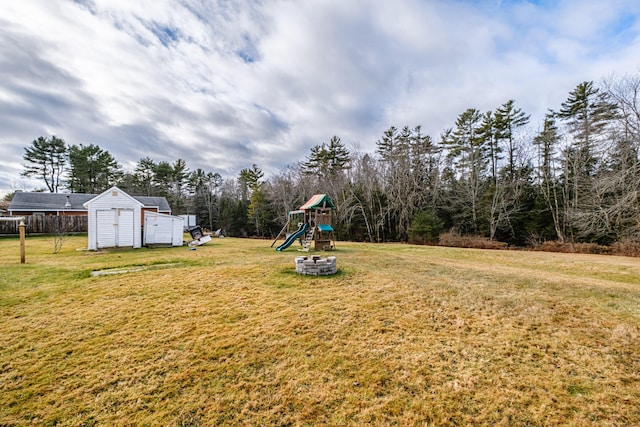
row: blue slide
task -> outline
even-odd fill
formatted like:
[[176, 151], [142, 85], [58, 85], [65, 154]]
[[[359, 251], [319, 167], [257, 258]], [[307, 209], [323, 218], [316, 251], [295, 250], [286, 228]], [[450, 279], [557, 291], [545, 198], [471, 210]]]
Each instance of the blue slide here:
[[295, 240], [303, 235], [308, 229], [308, 225], [307, 223], [303, 223], [296, 232], [295, 232], [288, 236], [282, 244], [276, 248], [276, 251], [281, 251], [289, 247]]

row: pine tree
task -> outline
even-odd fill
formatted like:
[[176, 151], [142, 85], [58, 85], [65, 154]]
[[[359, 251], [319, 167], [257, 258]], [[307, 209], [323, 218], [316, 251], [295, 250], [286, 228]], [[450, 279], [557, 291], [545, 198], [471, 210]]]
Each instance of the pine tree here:
[[565, 229], [563, 209], [564, 204], [562, 196], [562, 192], [556, 177], [554, 164], [557, 148], [560, 142], [560, 137], [554, 114], [549, 112], [545, 117], [542, 131], [533, 140], [534, 145], [538, 147], [539, 157], [538, 165], [539, 187], [546, 206], [552, 218], [556, 237], [559, 241], [564, 242], [565, 238]]
[[570, 146], [564, 150], [565, 187], [566, 191], [565, 200], [568, 210], [568, 218], [571, 222], [571, 227], [580, 234], [589, 234], [592, 227], [588, 212], [593, 208], [594, 181], [605, 150], [606, 135], [612, 122], [617, 116], [617, 107], [615, 103], [609, 101], [609, 95], [595, 87], [592, 82], [582, 82], [570, 93], [568, 99], [564, 102], [557, 116], [567, 123], [572, 140]]
[[496, 110], [495, 117], [496, 140], [501, 141], [506, 145], [507, 157], [508, 162], [506, 168], [508, 177], [512, 180], [515, 178], [516, 168], [516, 161], [515, 157], [516, 153], [515, 136], [517, 129], [526, 125], [530, 119], [530, 115], [525, 114], [521, 109], [515, 108], [515, 100], [509, 100]]
[[170, 189], [169, 200], [173, 210], [177, 213], [181, 213], [185, 204], [185, 199], [184, 188], [187, 183], [189, 176], [189, 170], [184, 159], [177, 159], [172, 165], [172, 170], [170, 176]]
[[448, 156], [456, 170], [461, 189], [454, 195], [454, 199], [459, 200], [464, 207], [453, 207], [454, 211], [467, 212], [466, 206], [470, 214], [469, 223], [472, 232], [477, 235], [479, 231], [480, 200], [486, 180], [484, 180], [489, 162], [488, 154], [490, 151], [482, 129], [482, 114], [476, 109], [470, 108], [458, 116], [455, 129], [445, 132], [442, 143], [448, 149]]
[[24, 148], [25, 152], [23, 158], [28, 164], [24, 166], [24, 170], [21, 176], [36, 177], [42, 179], [50, 192], [57, 193], [61, 183], [61, 178], [65, 170], [67, 154], [67, 148], [65, 141], [55, 136], [48, 138], [41, 136], [34, 140], [30, 146]]
[[383, 133], [382, 139], [376, 142], [377, 147], [376, 151], [380, 156], [382, 160], [388, 162], [392, 162], [397, 154], [398, 148], [398, 133], [397, 129], [393, 126]]
[[[574, 144], [585, 150], [592, 150], [598, 141], [598, 137], [602, 136], [607, 127], [617, 116], [617, 105], [609, 100], [610, 96], [605, 92], [601, 92], [598, 88], [594, 87], [593, 82], [582, 82], [572, 91], [571, 91], [567, 100], [561, 104], [562, 107], [556, 116], [568, 123], [570, 131], [574, 139]], [[595, 153], [588, 152], [589, 155], [594, 155]]]
[[149, 196], [154, 195], [154, 183], [156, 164], [150, 157], [146, 157], [139, 160], [134, 171], [133, 178], [133, 184], [137, 194]]
[[68, 150], [69, 164], [69, 178], [67, 186], [72, 193], [100, 193], [117, 184], [119, 180], [122, 176], [121, 167], [110, 153], [96, 145], [91, 144], [87, 146], [81, 145], [71, 145]]
[[339, 137], [333, 136], [329, 142], [328, 148], [329, 172], [332, 176], [348, 168], [351, 160], [351, 156], [348, 150], [344, 145]]
[[490, 169], [491, 178], [494, 184], [497, 182], [498, 172], [498, 168], [501, 158], [502, 149], [499, 144], [499, 139], [496, 118], [492, 112], [488, 110], [482, 117], [482, 122], [479, 128], [480, 135], [487, 145], [489, 153]]
[[350, 154], [338, 136], [333, 136], [328, 144], [322, 143], [311, 148], [311, 152], [302, 166], [304, 173], [311, 175], [316, 175], [323, 179], [330, 179], [342, 171], [348, 168], [350, 160]]

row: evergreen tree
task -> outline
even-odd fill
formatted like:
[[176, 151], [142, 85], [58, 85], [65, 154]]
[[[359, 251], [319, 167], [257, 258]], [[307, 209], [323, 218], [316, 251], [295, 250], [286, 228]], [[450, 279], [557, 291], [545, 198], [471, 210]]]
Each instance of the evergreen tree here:
[[571, 146], [574, 156], [568, 159], [572, 165], [573, 174], [576, 179], [574, 183], [576, 187], [573, 194], [574, 204], [578, 205], [580, 178], [585, 178], [593, 175], [601, 153], [598, 153], [597, 146], [607, 128], [616, 117], [617, 107], [614, 103], [610, 102], [607, 94], [594, 87], [593, 82], [582, 82], [570, 93], [568, 99], [562, 103], [562, 107], [556, 116], [566, 122], [573, 139]]
[[429, 135], [422, 135], [421, 126], [416, 126], [412, 132], [410, 140], [410, 167], [413, 179], [413, 185], [416, 191], [425, 193], [422, 198], [424, 202], [435, 203], [438, 196], [439, 186], [440, 158], [441, 148], [435, 144], [433, 140]]
[[247, 215], [248, 219], [252, 224], [255, 230], [256, 236], [265, 237], [269, 235], [269, 226], [273, 218], [269, 208], [269, 203], [266, 192], [264, 188], [264, 184], [256, 185], [251, 194], [250, 201], [247, 210]]
[[260, 179], [263, 179], [264, 174], [260, 168], [254, 163], [251, 168], [245, 168], [241, 170], [238, 179], [243, 187], [242, 192], [242, 200], [247, 202], [248, 190], [253, 190], [260, 185]]
[[170, 176], [170, 188], [169, 201], [174, 211], [180, 214], [184, 208], [185, 200], [184, 188], [187, 184], [189, 177], [189, 170], [184, 159], [177, 159], [172, 165], [172, 170]]
[[349, 151], [342, 142], [340, 138], [334, 135], [330, 140], [328, 145], [329, 159], [329, 174], [333, 176], [337, 173], [349, 168], [349, 164], [351, 160], [351, 156]]
[[595, 87], [592, 82], [582, 82], [570, 93], [568, 99], [564, 102], [557, 116], [567, 123], [572, 140], [570, 146], [564, 150], [565, 173], [564, 175], [566, 192], [565, 199], [567, 206], [567, 217], [573, 230], [582, 236], [589, 234], [592, 227], [592, 218], [589, 218], [589, 211], [593, 211], [595, 178], [604, 153], [606, 149], [603, 144], [610, 126], [617, 115], [617, 105], [609, 101], [609, 95]]
[[521, 109], [515, 108], [515, 100], [509, 100], [496, 110], [495, 115], [495, 119], [496, 139], [503, 142], [506, 146], [507, 156], [507, 165], [506, 167], [507, 175], [511, 181], [515, 178], [516, 170], [516, 155], [515, 132], [520, 128], [524, 126], [529, 122], [530, 116], [524, 113]]
[[443, 138], [443, 145], [448, 149], [448, 156], [456, 170], [459, 185], [451, 189], [454, 191], [450, 200], [459, 202], [463, 206], [452, 206], [453, 211], [469, 212], [468, 225], [476, 236], [480, 231], [480, 202], [486, 182], [485, 178], [489, 162], [488, 155], [490, 151], [482, 130], [482, 114], [476, 109], [471, 108], [460, 114], [456, 122], [456, 128], [446, 132]]
[[150, 157], [146, 157], [139, 160], [136, 166], [133, 176], [133, 185], [139, 195], [143, 195], [150, 196], [154, 195], [154, 183], [156, 164]]
[[61, 183], [61, 178], [65, 170], [67, 154], [67, 149], [65, 141], [55, 136], [48, 138], [41, 136], [34, 140], [30, 146], [24, 148], [25, 152], [23, 158], [28, 164], [24, 165], [24, 170], [21, 176], [34, 177], [42, 179], [50, 192], [57, 193]]
[[538, 179], [540, 192], [544, 200], [547, 211], [551, 214], [555, 232], [555, 237], [562, 242], [565, 240], [565, 229], [563, 207], [564, 209], [564, 202], [562, 196], [562, 190], [557, 179], [555, 165], [557, 148], [561, 140], [553, 113], [548, 113], [545, 117], [542, 131], [533, 140], [534, 145], [538, 147]]
[[[264, 175], [261, 169], [254, 163], [251, 169], [246, 168], [241, 170], [238, 180], [240, 182], [242, 194], [242, 205], [245, 210], [244, 214], [247, 219], [254, 227], [257, 235], [262, 235], [266, 208], [266, 196], [260, 181]], [[250, 199], [246, 200], [250, 189]]]
[[173, 181], [174, 170], [171, 164], [167, 161], [161, 161], [154, 166], [153, 171], [153, 177], [152, 181], [153, 185], [153, 195], [158, 196], [168, 197], [171, 193]]
[[69, 177], [67, 185], [69, 189], [72, 193], [100, 193], [117, 184], [122, 176], [121, 167], [110, 153], [96, 145], [91, 144], [87, 146], [81, 145], [71, 145], [68, 150], [69, 164]]
[[610, 96], [605, 92], [601, 92], [598, 88], [594, 87], [593, 82], [582, 82], [570, 93], [568, 99], [561, 104], [561, 108], [557, 116], [568, 123], [570, 131], [574, 139], [574, 145], [585, 151], [586, 159], [588, 164], [593, 164], [596, 153], [592, 151], [607, 128], [617, 116], [617, 105], [609, 100]]
[[530, 118], [519, 109], [514, 107], [515, 101], [510, 100], [496, 110], [492, 121], [493, 129], [487, 141], [490, 148], [493, 168], [498, 164], [499, 158], [494, 158], [493, 153], [507, 152], [507, 163], [498, 172], [498, 176], [495, 175], [495, 169], [492, 170], [492, 182], [488, 189], [486, 200], [490, 200], [489, 215], [489, 239], [494, 240], [499, 232], [508, 240], [515, 239], [514, 219], [521, 216], [523, 197], [529, 182], [531, 168], [524, 159], [524, 150], [520, 150], [516, 138], [517, 129], [527, 124]]
[[479, 129], [480, 134], [482, 139], [486, 142], [489, 152], [490, 168], [491, 178], [494, 184], [496, 184], [498, 176], [498, 168], [501, 158], [502, 148], [499, 144], [499, 136], [497, 127], [496, 118], [492, 112], [488, 110], [482, 117], [482, 122]]
[[380, 156], [383, 161], [388, 162], [393, 162], [398, 150], [398, 133], [397, 129], [393, 126], [383, 133], [382, 139], [376, 142], [377, 147], [376, 151]]
[[310, 154], [302, 165], [304, 172], [311, 175], [316, 175], [323, 179], [330, 179], [340, 172], [348, 168], [350, 160], [350, 154], [338, 136], [333, 136], [328, 144], [317, 145], [311, 148]]

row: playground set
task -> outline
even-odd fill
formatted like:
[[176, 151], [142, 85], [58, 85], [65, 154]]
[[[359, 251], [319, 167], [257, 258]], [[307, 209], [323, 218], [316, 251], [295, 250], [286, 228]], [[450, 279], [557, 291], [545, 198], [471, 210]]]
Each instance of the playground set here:
[[315, 250], [332, 250], [335, 248], [332, 224], [332, 211], [337, 209], [327, 194], [318, 194], [313, 196], [297, 210], [288, 212], [288, 217], [287, 222], [274, 241], [271, 246], [271, 248], [284, 233], [285, 235], [285, 241], [275, 248], [278, 251], [282, 251], [292, 245], [295, 241], [299, 239], [302, 246], [301, 251], [309, 252], [313, 241]]

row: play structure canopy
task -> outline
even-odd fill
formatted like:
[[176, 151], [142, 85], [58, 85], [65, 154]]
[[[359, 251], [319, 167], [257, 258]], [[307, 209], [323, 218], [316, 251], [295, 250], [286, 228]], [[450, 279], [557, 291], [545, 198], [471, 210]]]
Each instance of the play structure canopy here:
[[308, 201], [299, 208], [301, 210], [307, 210], [319, 208], [319, 207], [326, 208], [328, 207], [332, 209], [336, 209], [336, 207], [331, 200], [328, 195], [324, 194], [318, 194], [312, 196]]
[[332, 232], [334, 231], [331, 225], [327, 224], [318, 224], [317, 227], [323, 232]]

